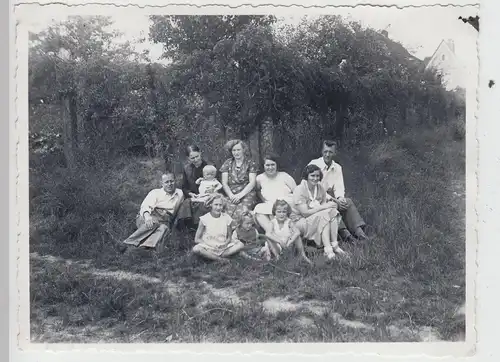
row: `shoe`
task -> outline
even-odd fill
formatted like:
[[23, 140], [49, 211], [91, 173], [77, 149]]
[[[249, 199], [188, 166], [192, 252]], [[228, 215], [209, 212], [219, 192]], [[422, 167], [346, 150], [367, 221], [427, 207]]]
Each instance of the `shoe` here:
[[359, 240], [367, 240], [368, 238], [368, 237], [361, 228], [358, 228], [358, 229], [355, 234], [355, 237]]
[[343, 229], [343, 231], [339, 233], [339, 235], [342, 241], [348, 243], [354, 243], [355, 241], [355, 239], [351, 233], [345, 229]]
[[346, 256], [347, 254], [347, 252], [346, 252], [342, 249], [339, 247], [338, 247], [334, 249], [334, 252], [342, 256]]
[[349, 243], [351, 244], [355, 243], [356, 239], [350, 234], [343, 239], [343, 240], [345, 243]]
[[128, 250], [128, 245], [124, 243], [120, 243], [116, 245], [116, 247], [119, 253], [123, 254], [124, 253]]
[[328, 260], [332, 260], [335, 259], [336, 256], [333, 250], [326, 251], [325, 249], [325, 255]]

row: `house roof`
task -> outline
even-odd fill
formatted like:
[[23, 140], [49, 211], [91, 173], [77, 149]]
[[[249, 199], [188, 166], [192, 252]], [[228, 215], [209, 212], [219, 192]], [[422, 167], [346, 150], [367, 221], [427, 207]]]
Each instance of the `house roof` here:
[[392, 57], [396, 59], [401, 63], [410, 63], [416, 65], [421, 65], [423, 61], [417, 57], [413, 55], [401, 44], [393, 40], [381, 33], [377, 32], [375, 36], [377, 40], [382, 41], [387, 48], [388, 54]]
[[430, 66], [442, 47], [445, 47], [455, 58], [455, 54], [454, 52], [449, 45], [448, 42], [443, 39], [438, 46], [432, 55], [428, 60], [425, 67], [426, 70], [430, 68]]

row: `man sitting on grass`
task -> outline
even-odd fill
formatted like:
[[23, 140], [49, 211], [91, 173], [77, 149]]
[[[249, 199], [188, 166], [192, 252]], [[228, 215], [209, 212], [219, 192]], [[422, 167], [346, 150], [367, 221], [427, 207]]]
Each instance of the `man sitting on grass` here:
[[[175, 188], [175, 177], [172, 172], [168, 172], [162, 175], [161, 182], [162, 187], [157, 189], [150, 191], [142, 203], [136, 219], [137, 230], [124, 241], [125, 244], [146, 248], [153, 248], [169, 233], [180, 206], [184, 199], [183, 191]], [[123, 246], [120, 251], [126, 251]]]
[[350, 198], [345, 198], [345, 189], [343, 177], [342, 167], [333, 160], [336, 154], [337, 145], [335, 141], [323, 141], [322, 157], [313, 160], [308, 164], [313, 164], [319, 167], [323, 173], [322, 186], [338, 205], [338, 210], [342, 217], [338, 227], [340, 236], [344, 241], [349, 242], [355, 241], [352, 234], [359, 240], [368, 239], [363, 229], [366, 225], [353, 202]]

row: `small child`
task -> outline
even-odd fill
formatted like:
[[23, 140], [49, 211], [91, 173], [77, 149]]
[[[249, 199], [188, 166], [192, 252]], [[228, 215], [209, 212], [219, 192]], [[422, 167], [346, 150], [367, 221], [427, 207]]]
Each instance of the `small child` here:
[[224, 201], [223, 196], [219, 194], [214, 197], [209, 206], [211, 211], [201, 217], [195, 237], [195, 245], [193, 249], [193, 253], [197, 254], [209, 259], [217, 261], [227, 261], [227, 258], [239, 252], [245, 246], [240, 241], [231, 241], [231, 228], [232, 218], [224, 212]]
[[272, 213], [274, 217], [271, 221], [273, 231], [266, 235], [267, 241], [266, 246], [269, 250], [267, 254], [269, 258], [271, 252], [277, 260], [282, 252], [293, 244], [295, 245], [300, 255], [307, 263], [312, 264], [305, 254], [304, 247], [302, 242], [301, 233], [290, 218], [292, 210], [290, 205], [284, 200], [276, 200], [272, 209]]
[[244, 257], [253, 260], [261, 260], [260, 256], [262, 253], [263, 247], [265, 244], [265, 236], [260, 234], [255, 227], [255, 222], [254, 217], [251, 211], [245, 210], [240, 215], [238, 224], [232, 235], [232, 240], [235, 242], [242, 242], [244, 245], [244, 249], [239, 253]]
[[210, 194], [217, 192], [222, 189], [222, 185], [216, 178], [217, 169], [212, 165], [206, 165], [203, 169], [203, 178], [196, 179], [196, 182], [199, 186], [199, 194], [192, 198], [192, 202], [199, 202], [201, 203], [206, 202]]

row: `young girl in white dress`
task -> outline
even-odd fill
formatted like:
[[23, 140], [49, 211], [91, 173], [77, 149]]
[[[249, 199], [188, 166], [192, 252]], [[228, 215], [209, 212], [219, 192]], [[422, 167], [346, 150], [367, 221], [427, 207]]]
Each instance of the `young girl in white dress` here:
[[265, 258], [269, 260], [272, 254], [277, 260], [285, 249], [287, 249], [294, 244], [301, 257], [310, 264], [312, 264], [305, 254], [300, 231], [294, 224], [290, 217], [292, 210], [291, 206], [284, 200], [276, 200], [272, 209], [273, 219], [271, 220], [272, 230], [271, 232], [266, 234], [267, 240], [264, 254]]
[[193, 249], [193, 253], [214, 261], [227, 261], [227, 258], [240, 252], [244, 246], [242, 242], [235, 240], [231, 240], [232, 232], [231, 228], [232, 218], [224, 212], [224, 200], [222, 195], [216, 195], [210, 204], [211, 211], [201, 217], [195, 237], [195, 245]]

